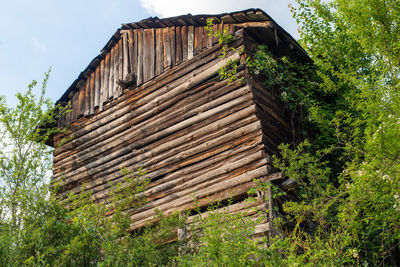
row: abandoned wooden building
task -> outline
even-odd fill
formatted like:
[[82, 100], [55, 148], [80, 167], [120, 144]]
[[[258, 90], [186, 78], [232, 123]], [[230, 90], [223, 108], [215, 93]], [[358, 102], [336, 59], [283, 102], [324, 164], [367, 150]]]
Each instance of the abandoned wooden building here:
[[[98, 55], [63, 94], [58, 103], [65, 106], [70, 102], [72, 111], [60, 116], [58, 125], [67, 129], [65, 133], [54, 136], [50, 143], [54, 146], [54, 171], [53, 182], [62, 181], [57, 197], [62, 201], [72, 192], [78, 195], [84, 182], [97, 201], [104, 201], [110, 189], [110, 182], [116, 183], [122, 181], [123, 175], [120, 168], [125, 167], [132, 171], [142, 167], [150, 181], [144, 193], [149, 202], [131, 214], [131, 231], [142, 227], [155, 216], [155, 208], [167, 215], [174, 212], [192, 210], [196, 205], [202, 207], [216, 201], [222, 201], [232, 198], [234, 202], [228, 209], [232, 212], [247, 209], [249, 217], [255, 214], [245, 200], [249, 189], [255, 186], [253, 179], [257, 178], [266, 181], [281, 179], [281, 175], [271, 167], [270, 156], [277, 152], [277, 146], [283, 142], [290, 142], [293, 130], [279, 98], [276, 93], [263, 87], [260, 79], [248, 71], [245, 58], [261, 44], [265, 44], [276, 57], [287, 56], [300, 61], [309, 60], [306, 54], [291, 36], [260, 9], [249, 9], [244, 11], [214, 15], [186, 15], [170, 18], [150, 18], [134, 23], [124, 24], [118, 29]], [[218, 71], [232, 59], [239, 62], [235, 81], [221, 80]], [[223, 44], [219, 44], [215, 33], [225, 30], [234, 37], [223, 57]], [[251, 205], [262, 210], [270, 209], [274, 202], [260, 199]], [[257, 225], [256, 234], [262, 234], [270, 229], [269, 219]], [[213, 18], [212, 34], [208, 35], [207, 18]]]

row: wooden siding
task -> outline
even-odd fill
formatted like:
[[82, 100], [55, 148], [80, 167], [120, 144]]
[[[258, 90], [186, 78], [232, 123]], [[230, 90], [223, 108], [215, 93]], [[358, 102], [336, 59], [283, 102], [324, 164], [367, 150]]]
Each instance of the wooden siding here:
[[[257, 116], [257, 107], [251, 86], [239, 81], [229, 84], [227, 80], [220, 81], [217, 71], [230, 60], [241, 60], [238, 52], [230, 52], [226, 58], [218, 57], [222, 53], [220, 45], [215, 45], [205, 50], [198, 44], [203, 49], [192, 53], [194, 57], [173, 68], [164, 69], [162, 74], [126, 93], [102, 112], [71, 126], [65, 136], [55, 136], [54, 175], [52, 182], [62, 182], [57, 198], [64, 203], [70, 193], [79, 194], [83, 183], [93, 192], [93, 199], [100, 202], [107, 201], [107, 196], [110, 190], [110, 184], [124, 181], [121, 168], [126, 167], [132, 171], [142, 167], [151, 181], [144, 193], [149, 202], [143, 207], [131, 214], [132, 221], [131, 230], [136, 230], [155, 217], [155, 207], [166, 215], [180, 211], [194, 209], [196, 204], [201, 207], [215, 201], [221, 201], [234, 197], [245, 196], [248, 190], [255, 185], [252, 179], [257, 178], [268, 180], [273, 170], [270, 165], [270, 158], [265, 152], [262, 124]], [[239, 52], [243, 44], [242, 29], [236, 33], [237, 40], [233, 45]], [[161, 34], [159, 30], [146, 33], [141, 32], [142, 36], [149, 39]], [[269, 226], [265, 221], [256, 231], [268, 230]], [[245, 77], [246, 70], [240, 65], [239, 77]], [[237, 204], [231, 208], [243, 209], [245, 204]], [[266, 204], [256, 203], [264, 208]], [[132, 32], [129, 36], [135, 36], [136, 32]], [[91, 80], [95, 85], [96, 77]], [[194, 198], [198, 199], [195, 205]]]
[[[70, 116], [63, 115], [59, 121], [59, 126], [62, 127], [70, 124], [83, 116], [87, 117], [96, 113], [96, 111], [103, 111], [105, 105], [118, 98], [123, 94], [123, 88], [117, 84], [117, 81], [126, 79], [127, 75], [132, 72], [135, 76], [137, 81], [137, 86], [147, 82], [156, 76], [161, 74], [168, 69], [183, 62], [185, 60], [190, 59], [205, 49], [212, 47], [217, 41], [215, 38], [208, 36], [204, 26], [181, 26], [176, 27], [120, 30], [120, 39], [114, 43], [102, 57], [97, 66], [86, 73], [86, 79], [82, 80], [83, 86], [79, 90], [72, 93], [69, 97], [73, 110], [78, 109], [78, 112], [72, 112]], [[233, 25], [224, 26], [229, 29], [230, 33], [233, 33]], [[74, 101], [74, 95], [79, 95], [78, 99]]]
[[[279, 99], [279, 88], [265, 89], [262, 85], [263, 81], [249, 73], [244, 63], [247, 55], [251, 55], [260, 43], [267, 44], [270, 50], [277, 55], [287, 55], [296, 57], [300, 50], [293, 50], [294, 45], [264, 12], [256, 10], [213, 16], [217, 23], [213, 27], [213, 34], [227, 27], [235, 39], [226, 57], [221, 57], [222, 47], [214, 35], [208, 36], [204, 27], [207, 16], [186, 16], [160, 20], [153, 18], [138, 23], [126, 24], [117, 32], [103, 50], [100, 56], [94, 59], [62, 97], [61, 103], [71, 102], [72, 110], [59, 118], [59, 127], [67, 126], [65, 133], [54, 136], [54, 175], [51, 183], [60, 183], [57, 199], [68, 207], [68, 194], [79, 194], [83, 185], [93, 193], [92, 197], [95, 201], [107, 204], [112, 185], [123, 181], [122, 167], [134, 171], [141, 167], [151, 181], [142, 194], [149, 200], [147, 204], [130, 214], [132, 221], [130, 230], [137, 230], [156, 217], [155, 208], [166, 215], [189, 210], [199, 207], [203, 209], [212, 202], [234, 200], [232, 205], [221, 209], [232, 213], [245, 211], [250, 218], [255, 219], [260, 215], [257, 211], [268, 211], [268, 216], [257, 224], [255, 235], [262, 235], [273, 230], [270, 223], [274, 216], [281, 216], [274, 208], [282, 206], [281, 200], [273, 200], [270, 192], [262, 192], [252, 204], [244, 201], [250, 188], [256, 186], [254, 179], [258, 178], [264, 181], [282, 181], [283, 177], [272, 168], [270, 155], [276, 154], [279, 143], [292, 141], [294, 130]], [[239, 60], [238, 80], [230, 84], [218, 76], [219, 69], [231, 60]], [[129, 80], [134, 74], [137, 83], [122, 87], [121, 80]], [[187, 221], [187, 227], [191, 227], [196, 216], [208, 216], [205, 212], [200, 215], [190, 215]], [[243, 56], [237, 51], [244, 51]]]

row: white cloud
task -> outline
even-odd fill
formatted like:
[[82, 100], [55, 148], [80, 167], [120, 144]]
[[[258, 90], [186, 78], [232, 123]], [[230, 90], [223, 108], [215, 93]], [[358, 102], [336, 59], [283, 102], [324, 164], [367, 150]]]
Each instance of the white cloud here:
[[34, 47], [43, 53], [45, 53], [47, 51], [47, 47], [42, 43], [35, 37], [32, 37], [32, 40]]
[[152, 16], [168, 17], [187, 14], [190, 13], [194, 15], [197, 14], [215, 14], [236, 11], [251, 8], [260, 8], [268, 14], [279, 24], [286, 30], [295, 37], [298, 37], [297, 26], [289, 11], [288, 4], [295, 0], [249, 0], [245, 1], [241, 0], [140, 0], [141, 6]]

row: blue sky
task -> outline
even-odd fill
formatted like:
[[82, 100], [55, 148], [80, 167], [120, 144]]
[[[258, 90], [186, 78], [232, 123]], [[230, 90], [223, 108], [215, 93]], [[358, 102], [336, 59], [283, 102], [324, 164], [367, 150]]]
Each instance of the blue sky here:
[[214, 14], [252, 8], [261, 8], [266, 12], [279, 24], [297, 39], [297, 26], [289, 13], [288, 3], [293, 1], [279, 0], [217, 0], [116, 0], [69, 0], [65, 1], [49, 0], [15, 0], [11, 1], [1, 0], [0, 16], [0, 95], [5, 95], [10, 106], [16, 103], [15, 92], [26, 90], [28, 84], [33, 80], [41, 81], [46, 71], [51, 67], [52, 71], [48, 85], [47, 96], [56, 101], [70, 85], [80, 73], [100, 51], [115, 31], [123, 23], [138, 21], [151, 16], [166, 17], [185, 14]]

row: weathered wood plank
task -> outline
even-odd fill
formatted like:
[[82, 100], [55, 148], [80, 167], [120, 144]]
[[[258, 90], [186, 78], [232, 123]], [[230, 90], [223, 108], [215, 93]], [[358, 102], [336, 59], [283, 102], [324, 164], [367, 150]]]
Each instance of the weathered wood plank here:
[[95, 84], [94, 89], [95, 87], [94, 98], [94, 108], [95, 110], [99, 108], [100, 98], [100, 90], [101, 84], [100, 86], [101, 81], [100, 74], [100, 67], [99, 65], [96, 69], [95, 74]]
[[115, 44], [114, 49], [114, 63], [112, 67], [113, 67], [114, 74], [113, 85], [113, 97], [112, 99], [109, 95], [109, 99], [112, 100], [118, 98], [119, 85], [115, 82], [119, 79], [120, 75], [120, 70], [122, 70], [122, 66], [120, 66], [120, 60], [119, 56], [120, 52], [120, 44], [119, 42]]
[[164, 54], [164, 70], [172, 65], [171, 48], [171, 42], [169, 32], [169, 28], [163, 28], [163, 36]]
[[185, 61], [188, 59], [188, 35], [187, 30], [188, 32], [188, 27], [186, 26], [182, 26], [181, 29], [181, 40], [182, 46], [181, 44], [182, 50], [182, 60]]
[[214, 25], [213, 26], [213, 32], [212, 36], [213, 38], [213, 42], [212, 40], [213, 45], [218, 43], [218, 38], [216, 37], [216, 33], [221, 31], [219, 30], [220, 28], [220, 26], [219, 28], [220, 24], [216, 24]]
[[201, 26], [197, 27], [195, 27], [194, 42], [194, 55], [196, 55], [201, 52], [203, 45], [202, 43], [203, 39], [203, 27]]
[[112, 92], [110, 89], [110, 83], [112, 80], [113, 79], [112, 74], [112, 56], [111, 52], [110, 52], [105, 55], [104, 64], [104, 77], [103, 81], [104, 85], [104, 96], [103, 105], [107, 102], [110, 96], [112, 96]]
[[128, 50], [128, 34], [127, 32], [123, 32], [122, 36], [123, 48], [123, 54], [122, 52], [123, 60], [123, 67], [122, 76], [124, 80], [129, 72], [129, 60], [130, 56]]
[[101, 79], [100, 86], [100, 97], [99, 110], [101, 111], [103, 110], [104, 102], [105, 102], [108, 95], [108, 89], [106, 84], [105, 83], [105, 61], [103, 58], [102, 61], [100, 63], [100, 81]]
[[84, 116], [85, 110], [85, 83], [83, 83], [82, 87], [79, 87], [79, 96], [78, 100], [79, 104], [79, 109], [78, 118]]
[[135, 73], [136, 64], [135, 57], [138, 55], [135, 55], [135, 51], [137, 53], [135, 50], [136, 43], [134, 41], [134, 34], [133, 30], [129, 30], [127, 31], [128, 39], [128, 50], [129, 56], [128, 73]]
[[[123, 67], [124, 61], [124, 54], [123, 39], [119, 39], [121, 40], [118, 43], [118, 77], [115, 81], [115, 84], [118, 80], [126, 78], [124, 76], [124, 65]], [[116, 89], [117, 95], [113, 97], [115, 98], [115, 99], [122, 95], [122, 90], [123, 90], [121, 86], [117, 84], [117, 91]]]
[[140, 29], [135, 30], [135, 31], [137, 38], [138, 53], [137, 64], [137, 85], [141, 85], [143, 82], [143, 44], [143, 31], [144, 30]]
[[151, 29], [145, 29], [144, 31], [143, 62], [143, 82], [147, 82], [149, 80], [154, 77], [155, 65], [155, 39], [154, 30], [153, 28]]
[[95, 96], [95, 72], [92, 72], [90, 78], [90, 86], [89, 84], [90, 92], [90, 104], [89, 115], [90, 115], [94, 114]]
[[170, 43], [171, 61], [171, 65], [174, 66], [176, 65], [176, 46], [175, 31], [175, 27], [170, 27], [169, 29]]
[[193, 58], [194, 54], [194, 39], [195, 37], [194, 28], [193, 26], [189, 26], [188, 29], [188, 59], [189, 59]]
[[206, 49], [208, 46], [208, 32], [203, 26], [202, 28], [202, 50]]
[[156, 42], [155, 57], [156, 55], [155, 64], [155, 75], [159, 75], [163, 72], [164, 68], [164, 56], [163, 37], [163, 32], [162, 28], [158, 28], [156, 29], [155, 30], [155, 38]]
[[78, 115], [78, 107], [79, 101], [78, 103], [79, 95], [79, 91], [75, 91], [75, 92], [72, 99], [72, 103], [71, 110], [72, 108], [71, 120], [74, 121], [77, 119]]
[[133, 61], [132, 70], [134, 74], [135, 72], [135, 76], [138, 82], [138, 50], [139, 45], [138, 42], [138, 35], [137, 30], [133, 30], [133, 39], [134, 37], [133, 46]]
[[175, 60], [176, 64], [180, 64], [181, 63], [183, 59], [182, 42], [182, 36], [181, 27], [179, 26], [175, 28], [175, 37], [176, 51]]
[[92, 76], [89, 76], [86, 81], [84, 86], [85, 87], [81, 89], [84, 90], [84, 100], [83, 98], [84, 104], [84, 116], [89, 116], [90, 114], [90, 77]]

